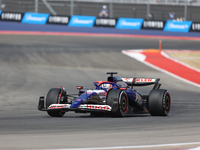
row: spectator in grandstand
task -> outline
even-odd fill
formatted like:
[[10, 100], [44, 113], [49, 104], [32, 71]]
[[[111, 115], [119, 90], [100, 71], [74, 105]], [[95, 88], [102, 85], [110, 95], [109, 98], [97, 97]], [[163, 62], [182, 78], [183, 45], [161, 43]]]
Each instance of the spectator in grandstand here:
[[176, 16], [174, 12], [172, 11], [168, 13], [168, 19], [173, 20], [174, 20]]
[[103, 4], [102, 9], [99, 13], [99, 17], [106, 18], [110, 17], [109, 16], [109, 10], [108, 10], [106, 5], [104, 5]]

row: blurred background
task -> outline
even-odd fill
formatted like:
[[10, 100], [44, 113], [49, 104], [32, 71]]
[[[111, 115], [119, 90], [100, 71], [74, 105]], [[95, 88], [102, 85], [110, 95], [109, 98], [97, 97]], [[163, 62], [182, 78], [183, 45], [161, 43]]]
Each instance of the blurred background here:
[[109, 12], [109, 18], [117, 18], [121, 17], [128, 18], [142, 18], [148, 20], [166, 20], [170, 19], [170, 13], [172, 13], [175, 19], [188, 20], [195, 22], [200, 21], [200, 16], [199, 18], [200, 10], [199, 8], [200, 4], [200, 0], [0, 0], [0, 10], [4, 11], [13, 12], [22, 12], [22, 13], [26, 12], [47, 13], [53, 15], [66, 15], [70, 16], [74, 15], [97, 16], [102, 8], [103, 5], [106, 5]]

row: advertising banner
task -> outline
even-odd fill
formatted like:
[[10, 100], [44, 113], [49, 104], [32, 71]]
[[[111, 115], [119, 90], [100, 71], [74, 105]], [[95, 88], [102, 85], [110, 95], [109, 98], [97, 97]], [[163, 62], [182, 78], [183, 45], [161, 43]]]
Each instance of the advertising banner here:
[[128, 18], [119, 18], [117, 23], [116, 28], [121, 29], [131, 29], [140, 30], [142, 26], [144, 19], [140, 19]]
[[148, 20], [144, 20], [143, 22], [142, 29], [150, 29], [163, 30], [163, 29], [165, 25], [166, 21], [157, 21], [153, 20], [155, 21]]
[[192, 24], [192, 21], [178, 21], [168, 20], [166, 24], [165, 23], [164, 31], [179, 32], [188, 32], [189, 31]]
[[95, 22], [94, 26], [99, 27], [115, 27], [117, 22], [117, 19], [111, 18], [97, 18]]
[[193, 22], [191, 26], [190, 31], [199, 32], [200, 32], [200, 22]]
[[23, 19], [22, 18], [22, 23], [37, 24], [46, 24], [47, 20], [49, 16], [49, 14], [35, 13], [31, 13], [27, 12], [26, 14], [25, 12]]
[[59, 24], [68, 25], [70, 18], [69, 16], [55, 15], [50, 15], [47, 22], [49, 24]]
[[68, 26], [83, 27], [93, 27], [94, 23], [96, 19], [96, 17], [92, 16], [72, 16], [68, 25]]
[[1, 13], [0, 20], [7, 21], [12, 21], [21, 22], [21, 21], [23, 17], [23, 13], [19, 13], [15, 12], [17, 13], [13, 12], [1, 12], [0, 15]]

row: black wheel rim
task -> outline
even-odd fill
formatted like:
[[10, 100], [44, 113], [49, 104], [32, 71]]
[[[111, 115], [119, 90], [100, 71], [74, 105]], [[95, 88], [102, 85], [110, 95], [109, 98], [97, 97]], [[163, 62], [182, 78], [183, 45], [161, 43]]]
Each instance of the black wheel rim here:
[[128, 104], [127, 99], [125, 95], [123, 95], [121, 99], [121, 103], [120, 106], [121, 104], [121, 109], [122, 113], [126, 113], [128, 108]]
[[171, 104], [170, 97], [168, 93], [165, 98], [165, 110], [168, 114], [169, 113]]

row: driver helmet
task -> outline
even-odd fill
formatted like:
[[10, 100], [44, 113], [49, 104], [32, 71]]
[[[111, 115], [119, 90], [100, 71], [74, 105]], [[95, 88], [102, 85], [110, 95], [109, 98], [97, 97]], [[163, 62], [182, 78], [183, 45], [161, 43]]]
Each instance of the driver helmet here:
[[108, 89], [112, 88], [112, 84], [102, 84], [101, 87], [104, 88]]

